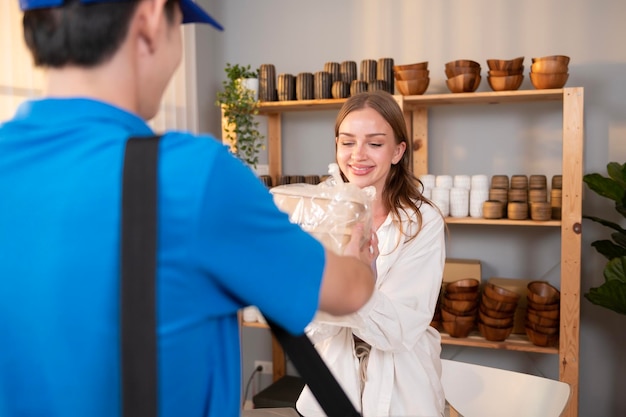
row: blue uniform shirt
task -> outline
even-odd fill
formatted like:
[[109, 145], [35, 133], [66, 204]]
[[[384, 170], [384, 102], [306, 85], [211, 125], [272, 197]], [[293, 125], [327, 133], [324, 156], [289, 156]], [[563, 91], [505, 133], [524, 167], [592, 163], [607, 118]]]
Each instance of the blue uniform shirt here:
[[[102, 102], [77, 98], [36, 100], [24, 103], [13, 118], [0, 127], [0, 416], [108, 417], [120, 414], [119, 281], [121, 179], [124, 147], [127, 137], [153, 135], [151, 129], [137, 116]], [[315, 314], [325, 259], [322, 246], [277, 210], [269, 193], [249, 168], [228, 153], [228, 149], [212, 137], [168, 132], [161, 141], [159, 161], [158, 266], [159, 408], [162, 417], [194, 416], [233, 417], [240, 413], [240, 346], [236, 311], [246, 305], [257, 305], [266, 317], [299, 334]]]

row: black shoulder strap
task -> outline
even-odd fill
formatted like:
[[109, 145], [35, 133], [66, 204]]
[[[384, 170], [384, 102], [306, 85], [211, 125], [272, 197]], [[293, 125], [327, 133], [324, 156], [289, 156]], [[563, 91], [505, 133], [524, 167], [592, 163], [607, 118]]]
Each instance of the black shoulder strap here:
[[[157, 209], [157, 162], [159, 137], [149, 138], [130, 138], [127, 143], [124, 164], [122, 202], [122, 281], [121, 285], [122, 399], [124, 417], [156, 417], [158, 412], [157, 393], [157, 363], [156, 300], [155, 279], [156, 275]], [[275, 324], [270, 323], [271, 330], [326, 413], [330, 417], [361, 417], [307, 336], [292, 336]]]
[[288, 356], [328, 417], [360, 417], [361, 415], [356, 409], [332, 374], [306, 334], [294, 337], [278, 326], [268, 321], [270, 328]]
[[122, 199], [121, 284], [121, 352], [122, 374], [122, 408], [124, 417], [156, 417], [158, 412], [157, 397], [157, 373], [156, 294], [155, 288], [157, 236], [157, 164], [159, 137], [132, 138], [127, 141], [124, 163]]

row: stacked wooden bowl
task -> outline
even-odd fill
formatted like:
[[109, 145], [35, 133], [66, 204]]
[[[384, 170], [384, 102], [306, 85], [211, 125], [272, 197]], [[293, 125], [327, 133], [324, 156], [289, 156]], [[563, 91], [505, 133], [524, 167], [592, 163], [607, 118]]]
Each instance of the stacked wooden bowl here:
[[472, 278], [467, 278], [445, 284], [443, 295], [441, 299], [441, 323], [445, 331], [452, 337], [462, 338], [468, 336], [470, 332], [474, 330], [479, 297], [479, 280]]
[[520, 57], [509, 60], [499, 59], [488, 59], [487, 62], [489, 69], [487, 79], [490, 86], [493, 91], [504, 91], [517, 90], [521, 85], [524, 77], [523, 76], [524, 64], [523, 66], [524, 57]]
[[428, 87], [430, 81], [428, 65], [428, 62], [417, 63], [402, 65], [394, 65], [393, 68], [395, 84], [396, 89], [403, 95], [419, 95], [424, 94]]
[[472, 60], [462, 59], [460, 60], [451, 61], [445, 64], [445, 73], [447, 77], [446, 83], [449, 90], [453, 93], [475, 92], [481, 81], [481, 67], [479, 63]]
[[539, 346], [553, 346], [558, 342], [560, 303], [560, 291], [549, 283], [544, 281], [533, 281], [528, 284], [527, 307], [525, 326], [526, 333], [532, 343]]
[[478, 330], [486, 340], [493, 341], [503, 341], [512, 333], [514, 325], [514, 317], [520, 295], [515, 292], [488, 282], [483, 289], [479, 310]]
[[568, 67], [570, 59], [568, 56], [560, 55], [553, 55], [549, 56], [532, 58], [532, 62], [531, 69], [529, 74], [531, 82], [536, 89], [549, 89], [562, 88], [566, 84], [569, 75], [568, 71]]

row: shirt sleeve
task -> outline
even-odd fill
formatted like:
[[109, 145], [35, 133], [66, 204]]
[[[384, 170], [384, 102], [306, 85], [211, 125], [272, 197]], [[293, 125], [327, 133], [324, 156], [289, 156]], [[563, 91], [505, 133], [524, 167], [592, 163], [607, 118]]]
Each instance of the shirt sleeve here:
[[429, 206], [423, 206], [423, 226], [416, 238], [407, 242], [402, 240], [396, 249], [397, 238], [401, 233], [391, 222], [379, 229], [380, 247], [380, 254], [377, 264], [379, 274], [375, 292], [367, 304], [354, 314], [340, 317], [318, 314], [314, 323], [307, 328], [307, 333], [317, 341], [333, 335], [332, 327], [341, 326], [350, 327], [355, 335], [380, 350], [399, 351], [411, 349], [427, 331], [433, 318], [441, 286], [445, 256], [444, 220]]
[[288, 216], [277, 208], [269, 191], [248, 167], [224, 150], [219, 150], [216, 154], [207, 176], [201, 201], [197, 248], [200, 264], [223, 289], [225, 293], [241, 306], [256, 305], [264, 316], [294, 334], [301, 334], [317, 310], [320, 288], [325, 262], [325, 253], [322, 245], [298, 226], [290, 222]]

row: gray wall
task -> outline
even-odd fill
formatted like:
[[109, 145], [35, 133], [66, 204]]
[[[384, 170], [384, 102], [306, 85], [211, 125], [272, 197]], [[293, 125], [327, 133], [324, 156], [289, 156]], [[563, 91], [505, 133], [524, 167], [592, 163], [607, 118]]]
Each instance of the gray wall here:
[[[401, 0], [318, 0], [313, 2], [298, 0], [238, 0], [218, 1], [201, 0], [227, 29], [221, 34], [207, 28], [198, 28], [199, 105], [202, 113], [201, 129], [219, 133], [219, 110], [213, 105], [226, 62], [252, 65], [275, 64], [277, 73], [315, 72], [322, 69], [324, 62], [392, 57], [397, 64], [430, 61], [431, 83], [427, 93], [446, 92], [443, 63], [465, 57], [481, 62], [486, 76], [486, 59], [524, 56], [527, 75], [532, 57], [556, 54], [571, 56], [569, 86], [585, 86], [585, 143], [584, 173], [604, 172], [608, 161], [626, 162], [626, 26], [626, 3], [622, 0], [527, 0], [523, 1]], [[539, 104], [488, 108], [481, 106], [432, 110], [429, 132], [431, 138], [430, 169], [434, 174], [556, 174], [562, 169], [558, 144], [561, 123], [559, 106]], [[625, 318], [581, 300], [580, 417], [626, 416], [626, 397]], [[558, 283], [558, 236], [545, 232], [535, 233], [506, 230], [479, 229], [452, 227], [448, 250], [453, 257], [477, 258], [483, 260], [483, 279], [493, 276], [545, 279]], [[326, 173], [327, 164], [333, 160], [333, 112], [287, 114], [283, 120], [284, 173], [291, 174]], [[475, 349], [444, 347], [444, 356], [555, 377], [559, 376], [557, 356]], [[604, 261], [590, 246], [592, 241], [608, 236], [606, 230], [586, 221], [583, 228], [582, 293], [601, 284]], [[253, 360], [270, 360], [270, 340], [266, 330], [244, 329], [244, 384], [251, 373]], [[584, 195], [583, 212], [617, 220], [611, 205], [587, 191]], [[267, 376], [255, 380], [253, 389], [257, 391], [270, 382]], [[485, 78], [478, 91], [490, 91]], [[533, 89], [526, 75], [522, 89]]]

